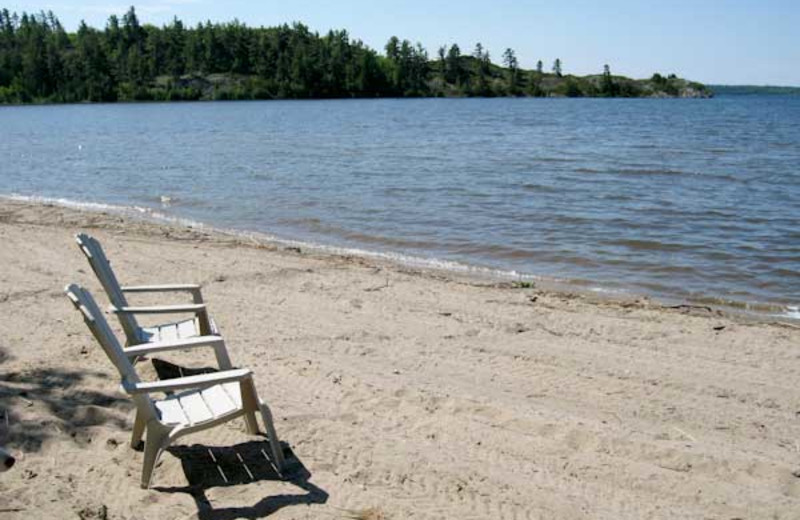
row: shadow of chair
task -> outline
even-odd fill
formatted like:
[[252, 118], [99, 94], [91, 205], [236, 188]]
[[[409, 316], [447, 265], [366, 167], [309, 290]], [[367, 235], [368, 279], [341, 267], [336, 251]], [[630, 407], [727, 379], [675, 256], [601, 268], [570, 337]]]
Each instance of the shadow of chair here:
[[[268, 456], [269, 446], [266, 441], [256, 440], [232, 446], [212, 447], [201, 445], [168, 447], [167, 452], [180, 459], [187, 482], [186, 487], [152, 487], [157, 491], [171, 493], [186, 493], [192, 496], [198, 508], [197, 518], [204, 520], [229, 520], [241, 518], [264, 518], [285, 507], [296, 505], [325, 504], [328, 499], [328, 493], [310, 482], [311, 474], [286, 444], [282, 443], [286, 465], [283, 478], [275, 472]], [[215, 508], [205, 494], [211, 488], [253, 484], [266, 481], [282, 481], [292, 483], [305, 493], [266, 496], [251, 506]]]

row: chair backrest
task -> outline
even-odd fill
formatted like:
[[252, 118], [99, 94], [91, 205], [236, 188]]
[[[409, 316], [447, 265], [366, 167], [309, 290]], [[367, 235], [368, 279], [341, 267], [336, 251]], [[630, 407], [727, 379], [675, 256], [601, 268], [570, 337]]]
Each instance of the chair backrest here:
[[76, 284], [70, 284], [65, 289], [65, 293], [77, 310], [81, 312], [85, 323], [119, 372], [123, 379], [134, 383], [140, 381], [131, 363], [109, 325], [107, 321], [89, 292]]
[[[133, 366], [92, 296], [88, 291], [75, 284], [69, 284], [65, 289], [65, 293], [75, 307], [81, 314], [87, 326], [121, 376], [123, 385], [141, 382]], [[148, 418], [157, 416], [156, 411], [151, 399], [146, 395], [135, 395], [134, 400], [142, 413]]]
[[[128, 303], [108, 259], [105, 254], [101, 245], [94, 237], [82, 233], [76, 235], [76, 241], [79, 247], [89, 262], [91, 267], [107, 294], [113, 306], [118, 307], [126, 307]], [[118, 317], [128, 340], [128, 344], [135, 344], [139, 342], [137, 337], [139, 326], [133, 315], [119, 313]]]

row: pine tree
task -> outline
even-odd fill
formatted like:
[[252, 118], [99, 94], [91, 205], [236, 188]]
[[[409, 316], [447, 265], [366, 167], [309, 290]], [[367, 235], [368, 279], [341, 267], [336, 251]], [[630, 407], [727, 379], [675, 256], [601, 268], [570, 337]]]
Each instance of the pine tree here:
[[476, 65], [475, 70], [477, 78], [476, 85], [474, 93], [480, 96], [488, 96], [492, 95], [488, 80], [490, 73], [490, 59], [488, 51], [485, 51], [481, 43], [480, 42], [476, 44], [473, 54]]
[[463, 73], [461, 62], [461, 57], [460, 50], [457, 44], [453, 44], [448, 51], [446, 59], [446, 79], [448, 83], [455, 84], [461, 84]]
[[618, 87], [613, 80], [610, 69], [609, 65], [604, 65], [604, 70], [602, 78], [600, 90], [603, 96], [608, 97], [614, 97], [618, 95], [619, 91]]
[[507, 48], [503, 55], [503, 61], [509, 71], [508, 81], [509, 85], [509, 94], [514, 95], [518, 95], [518, 62], [513, 49]]
[[562, 63], [561, 61], [558, 57], [554, 62], [553, 67], [552, 69], [554, 74], [558, 77], [562, 77]]

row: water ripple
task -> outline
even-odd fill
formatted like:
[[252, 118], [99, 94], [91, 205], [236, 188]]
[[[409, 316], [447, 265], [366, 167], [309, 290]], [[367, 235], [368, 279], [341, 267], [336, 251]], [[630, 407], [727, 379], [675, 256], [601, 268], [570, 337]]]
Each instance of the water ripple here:
[[3, 192], [137, 208], [141, 212], [404, 258], [428, 258], [449, 266], [479, 265], [505, 272], [551, 277], [605, 290], [637, 292], [675, 299], [771, 311], [800, 306], [800, 98], [746, 97], [693, 102], [678, 100], [571, 100], [538, 99], [384, 100], [23, 107], [2, 107], [4, 154], [14, 160], [0, 162], [0, 180]]

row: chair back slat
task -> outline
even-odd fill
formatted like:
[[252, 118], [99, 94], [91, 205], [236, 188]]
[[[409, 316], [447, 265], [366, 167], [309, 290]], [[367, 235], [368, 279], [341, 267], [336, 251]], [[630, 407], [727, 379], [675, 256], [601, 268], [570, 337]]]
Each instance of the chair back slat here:
[[131, 363], [102, 313], [90, 293], [76, 284], [71, 284], [65, 288], [66, 295], [72, 302], [76, 309], [82, 313], [84, 321], [108, 357], [117, 369], [123, 379], [134, 383], [140, 381]]
[[[89, 262], [91, 267], [107, 294], [113, 306], [118, 307], [126, 307], [128, 303], [122, 290], [121, 286], [101, 245], [94, 237], [82, 233], [75, 236], [80, 249]], [[138, 338], [139, 325], [133, 315], [119, 313], [118, 317], [128, 340], [129, 345], [139, 343]]]
[[[123, 387], [135, 384], [141, 381], [133, 366], [92, 296], [88, 291], [75, 284], [71, 284], [65, 288], [65, 293], [76, 309], [80, 312], [87, 326], [121, 376]], [[133, 399], [145, 419], [159, 417], [151, 398], [146, 395], [134, 395]]]

